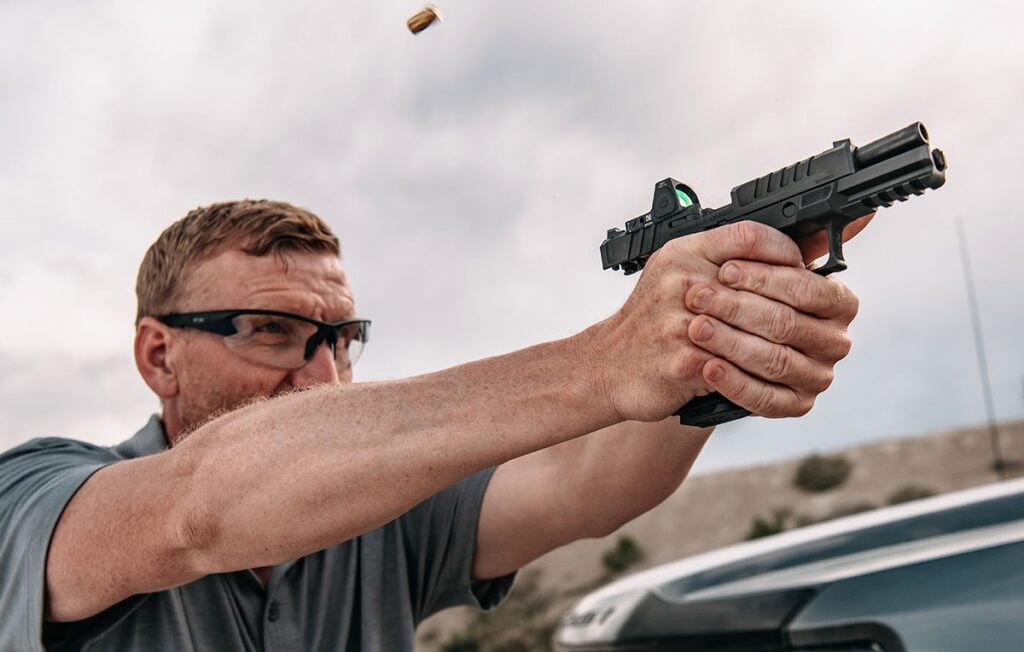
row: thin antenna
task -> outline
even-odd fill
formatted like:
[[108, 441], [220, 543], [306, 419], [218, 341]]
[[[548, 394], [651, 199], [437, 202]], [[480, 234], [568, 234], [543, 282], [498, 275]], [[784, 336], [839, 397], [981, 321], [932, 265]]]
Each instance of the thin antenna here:
[[957, 216], [956, 223], [971, 316], [982, 389], [986, 406], [993, 458], [992, 468], [998, 475], [1001, 480], [1005, 480], [1007, 467], [1006, 463], [1002, 456], [1000, 441], [1000, 434], [996, 420], [984, 343], [968, 250], [962, 217]]

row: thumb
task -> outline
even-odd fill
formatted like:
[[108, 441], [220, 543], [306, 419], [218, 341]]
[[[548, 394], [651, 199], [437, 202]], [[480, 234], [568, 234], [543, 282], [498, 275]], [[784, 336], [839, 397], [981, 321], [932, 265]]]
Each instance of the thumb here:
[[693, 243], [704, 258], [719, 266], [729, 260], [740, 259], [756, 261], [774, 265], [789, 266], [800, 266], [801, 252], [792, 239], [776, 229], [754, 221], [745, 220], [700, 233]]

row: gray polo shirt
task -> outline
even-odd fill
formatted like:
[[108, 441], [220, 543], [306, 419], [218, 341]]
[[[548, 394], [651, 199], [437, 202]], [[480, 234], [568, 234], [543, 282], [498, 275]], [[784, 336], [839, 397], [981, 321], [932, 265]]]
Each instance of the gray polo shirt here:
[[450, 606], [469, 605], [487, 609], [497, 605], [511, 588], [513, 576], [485, 582], [472, 582], [470, 576], [477, 524], [483, 495], [493, 470], [480, 472], [446, 489], [381, 528], [321, 552], [273, 568], [266, 588], [250, 570], [210, 576], [172, 590], [132, 597], [93, 618], [69, 624], [43, 624], [45, 562], [48, 545], [58, 518], [69, 500], [91, 474], [109, 463], [163, 452], [167, 446], [161, 422], [155, 415], [133, 438], [110, 449], [67, 439], [37, 439], [0, 455], [0, 650], [75, 650], [271, 651], [276, 650], [414, 650], [414, 629], [425, 617]]

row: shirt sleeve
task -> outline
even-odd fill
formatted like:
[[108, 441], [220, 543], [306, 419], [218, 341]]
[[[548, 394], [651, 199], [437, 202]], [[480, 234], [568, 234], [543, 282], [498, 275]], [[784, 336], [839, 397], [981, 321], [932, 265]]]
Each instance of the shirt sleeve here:
[[473, 475], [447, 488], [419, 505], [401, 518], [405, 521], [402, 528], [410, 568], [411, 592], [414, 603], [415, 619], [417, 624], [436, 612], [455, 606], [472, 606], [486, 611], [500, 604], [511, 589], [515, 573], [500, 578], [474, 582], [471, 577], [477, 530], [484, 494], [494, 471], [493, 467]]
[[111, 460], [104, 459], [100, 449], [84, 443], [61, 439], [36, 439], [0, 455], [0, 615], [0, 650], [43, 651], [42, 630], [44, 615], [45, 583], [45, 567], [50, 541], [58, 520], [67, 504], [78, 489], [93, 473]]

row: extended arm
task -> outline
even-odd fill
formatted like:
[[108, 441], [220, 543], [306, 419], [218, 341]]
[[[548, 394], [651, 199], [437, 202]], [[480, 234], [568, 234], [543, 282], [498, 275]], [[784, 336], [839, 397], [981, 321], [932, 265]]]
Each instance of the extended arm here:
[[108, 466], [93, 476], [72, 499], [55, 532], [47, 567], [48, 613], [53, 620], [74, 620], [92, 615], [130, 595], [172, 587], [209, 574], [277, 564], [337, 544], [386, 523], [444, 487], [476, 471], [551, 447], [625, 420], [660, 420], [707, 386], [701, 371], [712, 356], [689, 341], [683, 295], [698, 279], [713, 275], [723, 262], [737, 257], [795, 266], [784, 235], [750, 224], [716, 230], [666, 246], [651, 264], [625, 306], [615, 316], [571, 338], [413, 379], [339, 387], [322, 387], [259, 402], [208, 423], [167, 453]]
[[210, 574], [277, 564], [328, 547], [384, 524], [436, 492], [471, 473], [612, 423], [617, 417], [592, 381], [575, 376], [589, 334], [421, 377], [393, 382], [320, 387], [253, 404], [208, 423], [166, 453], [112, 465], [96, 473], [71, 501], [56, 530], [48, 564], [49, 614], [56, 620], [74, 620], [92, 615], [128, 596], [168, 588]]

